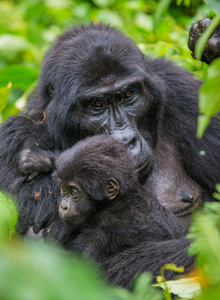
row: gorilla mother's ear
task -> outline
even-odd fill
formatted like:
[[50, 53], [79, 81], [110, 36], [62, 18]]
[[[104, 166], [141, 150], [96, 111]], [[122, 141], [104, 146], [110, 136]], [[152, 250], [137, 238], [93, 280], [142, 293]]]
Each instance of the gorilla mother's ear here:
[[106, 188], [107, 194], [107, 198], [110, 200], [114, 200], [118, 194], [119, 190], [120, 190], [120, 186], [116, 179], [112, 178], [109, 178], [107, 181], [107, 190]]

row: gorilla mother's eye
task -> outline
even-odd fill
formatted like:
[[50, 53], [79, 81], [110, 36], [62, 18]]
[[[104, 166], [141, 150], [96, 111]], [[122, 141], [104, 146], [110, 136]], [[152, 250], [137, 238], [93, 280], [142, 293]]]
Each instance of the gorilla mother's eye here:
[[133, 94], [134, 93], [130, 90], [126, 91], [125, 91], [123, 95], [125, 99], [126, 99], [130, 98]]
[[94, 99], [92, 102], [92, 104], [93, 106], [98, 108], [103, 107], [104, 103], [105, 102], [101, 99]]

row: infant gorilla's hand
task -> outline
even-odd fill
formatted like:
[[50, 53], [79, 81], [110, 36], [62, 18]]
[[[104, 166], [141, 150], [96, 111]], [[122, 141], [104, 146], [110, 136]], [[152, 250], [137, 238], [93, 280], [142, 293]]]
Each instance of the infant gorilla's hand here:
[[[220, 25], [219, 25], [212, 34], [210, 38], [208, 40], [203, 54], [201, 58], [201, 61], [206, 62], [204, 63], [210, 64], [212, 61], [220, 56]], [[197, 23], [193, 24], [190, 29], [189, 34], [188, 46], [192, 53], [191, 53], [193, 58], [195, 58], [195, 46], [199, 37], [200, 37], [209, 25], [212, 19], [206, 18], [204, 19], [203, 19]]]

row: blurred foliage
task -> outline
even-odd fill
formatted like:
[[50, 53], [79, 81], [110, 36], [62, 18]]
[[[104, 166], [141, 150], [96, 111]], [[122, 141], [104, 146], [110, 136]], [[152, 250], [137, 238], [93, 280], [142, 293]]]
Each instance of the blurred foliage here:
[[[17, 221], [17, 216], [15, 207], [9, 196], [6, 197], [0, 192], [0, 293], [1, 299], [8, 300], [65, 300], [69, 299], [96, 300], [160, 300], [164, 299], [168, 300], [175, 299], [214, 300], [220, 299], [220, 203], [206, 203], [202, 211], [195, 213], [188, 237], [193, 241], [189, 250], [189, 255], [194, 255], [196, 259], [195, 271], [177, 280], [165, 281], [164, 270], [173, 270], [181, 273], [183, 269], [171, 264], [165, 265], [161, 270], [160, 283], [152, 285], [152, 276], [148, 273], [144, 273], [138, 276], [133, 285], [133, 291], [130, 292], [120, 287], [110, 287], [105, 281], [98, 267], [92, 262], [72, 253], [67, 253], [58, 246], [50, 242], [39, 239], [28, 239], [22, 238], [14, 234], [11, 240], [9, 237]], [[163, 293], [155, 287], [160, 287], [165, 290]], [[218, 185], [218, 193], [220, 189]]]
[[204, 208], [202, 212], [196, 214], [190, 230], [189, 238], [194, 240], [189, 252], [190, 255], [196, 255], [197, 270], [196, 271], [202, 291], [201, 296], [197, 298], [206, 300], [210, 299], [214, 300], [216, 299], [220, 299], [220, 236], [219, 232], [220, 226], [220, 202], [215, 202], [213, 203], [206, 203]]

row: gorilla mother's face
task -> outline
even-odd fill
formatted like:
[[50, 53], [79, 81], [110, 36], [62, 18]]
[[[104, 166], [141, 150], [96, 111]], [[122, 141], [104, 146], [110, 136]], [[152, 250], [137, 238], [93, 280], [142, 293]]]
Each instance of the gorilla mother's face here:
[[159, 88], [161, 85], [157, 77], [151, 74], [147, 67], [142, 54], [131, 41], [113, 28], [100, 25], [92, 25], [84, 27], [77, 27], [68, 31], [59, 37], [46, 56], [41, 76], [41, 91], [49, 89], [53, 91], [51, 96], [47, 103], [45, 101], [48, 129], [50, 133], [64, 149], [69, 147], [79, 140], [97, 134], [105, 134], [113, 137], [125, 143], [135, 159], [142, 178], [149, 174], [152, 168], [154, 147], [156, 143], [157, 126], [162, 92]]

